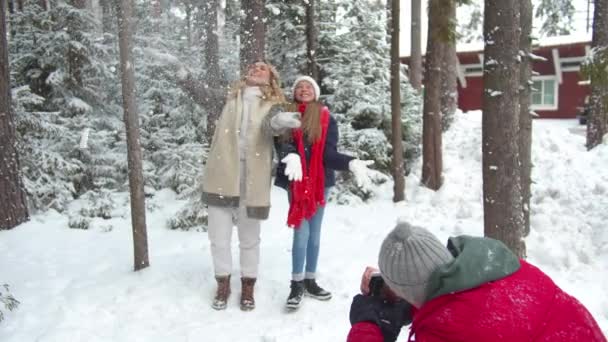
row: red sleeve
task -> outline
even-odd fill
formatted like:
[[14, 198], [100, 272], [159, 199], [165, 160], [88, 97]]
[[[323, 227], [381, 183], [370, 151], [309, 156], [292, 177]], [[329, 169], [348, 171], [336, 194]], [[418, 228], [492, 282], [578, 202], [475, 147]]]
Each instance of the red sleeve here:
[[371, 322], [361, 322], [354, 324], [351, 328], [347, 338], [347, 342], [383, 342], [384, 340], [382, 333], [379, 327], [375, 324]]

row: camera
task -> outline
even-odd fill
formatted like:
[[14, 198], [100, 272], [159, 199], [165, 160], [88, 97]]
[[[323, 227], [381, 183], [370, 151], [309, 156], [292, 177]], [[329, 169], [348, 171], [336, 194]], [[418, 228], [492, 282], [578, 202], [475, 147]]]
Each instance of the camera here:
[[384, 281], [380, 274], [381, 273], [375, 273], [371, 275], [369, 283], [369, 292], [371, 296], [381, 296], [382, 294], [382, 290], [384, 287]]

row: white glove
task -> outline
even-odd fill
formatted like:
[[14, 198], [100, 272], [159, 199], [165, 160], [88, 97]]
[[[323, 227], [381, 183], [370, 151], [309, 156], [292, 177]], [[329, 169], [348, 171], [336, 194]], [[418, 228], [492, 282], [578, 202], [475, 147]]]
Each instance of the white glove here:
[[279, 112], [271, 118], [270, 123], [272, 129], [276, 130], [291, 129], [298, 128], [302, 125], [300, 120], [301, 114], [298, 112]]
[[303, 176], [301, 161], [299, 155], [295, 153], [290, 153], [280, 161], [286, 164], [284, 174], [288, 177], [289, 181], [301, 181]]
[[364, 160], [354, 159], [349, 162], [349, 169], [353, 174], [358, 187], [367, 187], [371, 186], [371, 180], [369, 174], [369, 170], [368, 166], [373, 164], [375, 162], [372, 160]]

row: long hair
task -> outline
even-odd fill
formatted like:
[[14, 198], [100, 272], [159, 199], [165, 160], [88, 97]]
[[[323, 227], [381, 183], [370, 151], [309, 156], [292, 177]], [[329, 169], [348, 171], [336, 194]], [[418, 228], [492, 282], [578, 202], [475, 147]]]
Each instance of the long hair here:
[[[286, 101], [285, 97], [280, 87], [280, 75], [276, 68], [271, 64], [263, 60], [261, 60], [254, 63], [261, 62], [268, 66], [270, 73], [270, 81], [268, 85], [259, 86], [262, 92], [262, 98], [265, 100], [282, 103]], [[236, 96], [237, 92], [243, 89], [246, 85], [246, 73], [244, 72], [240, 80], [234, 83], [231, 87], [229, 94], [229, 96]]]
[[[314, 101], [307, 104], [305, 111], [302, 116], [301, 123], [302, 123], [301, 128], [309, 144], [313, 144], [318, 141], [321, 137], [322, 133], [321, 120], [321, 111], [324, 106], [323, 104], [317, 101]], [[299, 104], [295, 102], [291, 103], [287, 106], [287, 111], [297, 112]]]

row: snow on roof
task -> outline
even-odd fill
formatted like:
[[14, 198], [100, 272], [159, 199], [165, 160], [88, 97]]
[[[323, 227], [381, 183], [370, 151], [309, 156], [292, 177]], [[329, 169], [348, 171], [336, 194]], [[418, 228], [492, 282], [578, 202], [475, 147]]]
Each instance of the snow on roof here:
[[[545, 37], [535, 40], [534, 44], [534, 48], [567, 45], [579, 43], [591, 43], [591, 33], [580, 33], [578, 34], [569, 35], [565, 36]], [[483, 52], [484, 48], [484, 43], [480, 41], [481, 42], [477, 42], [457, 44], [457, 53], [478, 52]], [[422, 53], [425, 53], [426, 48], [424, 45], [422, 48]], [[408, 58], [409, 54], [404, 56], [400, 56], [403, 58]]]

